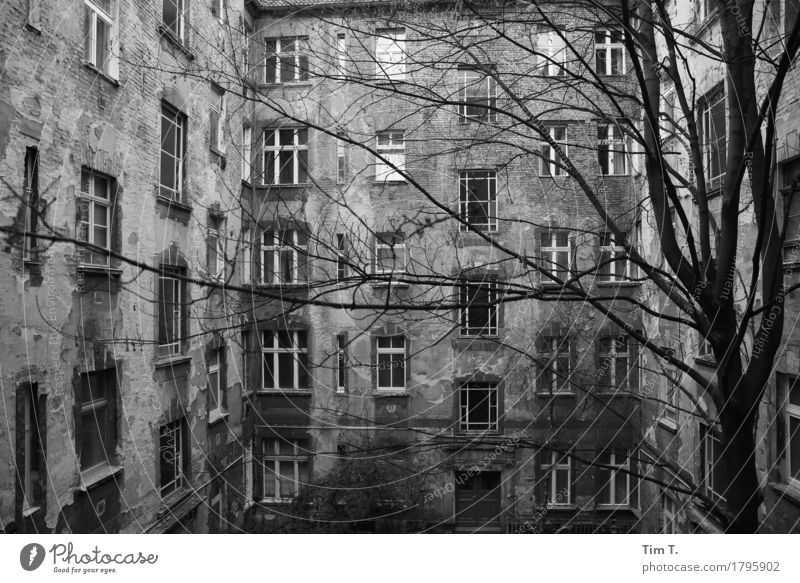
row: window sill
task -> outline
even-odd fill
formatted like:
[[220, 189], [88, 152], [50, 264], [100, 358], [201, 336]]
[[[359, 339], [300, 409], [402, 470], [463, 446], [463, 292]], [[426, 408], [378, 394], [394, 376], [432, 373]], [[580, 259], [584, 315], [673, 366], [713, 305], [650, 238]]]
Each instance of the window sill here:
[[556, 392], [537, 392], [537, 397], [543, 398], [548, 397], [575, 397], [576, 393], [572, 391], [560, 391]]
[[770, 482], [769, 484], [773, 489], [777, 491], [784, 497], [800, 507], [800, 485], [796, 485], [793, 483]]
[[258, 86], [260, 90], [289, 89], [305, 89], [313, 87], [313, 82], [309, 81], [294, 81], [290, 82], [266, 83], [259, 83]]
[[166, 206], [171, 207], [190, 213], [193, 209], [192, 205], [182, 202], [178, 200], [167, 197], [159, 193], [157, 196], [157, 202]]
[[499, 340], [500, 336], [496, 333], [492, 334], [468, 334], [470, 335], [463, 334], [459, 334], [458, 339], [468, 341], [473, 340]]
[[387, 397], [399, 397], [408, 398], [409, 396], [405, 388], [391, 388], [393, 389], [376, 387], [372, 397], [378, 398]]
[[185, 46], [185, 39], [182, 39], [175, 35], [168, 27], [162, 23], [158, 25], [158, 30], [160, 38], [166, 39], [170, 44], [181, 52], [184, 56], [190, 60], [194, 60], [195, 58], [192, 52]]
[[123, 467], [104, 464], [87, 470], [82, 471], [80, 475], [81, 482], [78, 488], [78, 490], [85, 492], [107, 479], [117, 475], [123, 471]]
[[109, 277], [117, 278], [121, 276], [123, 272], [122, 269], [113, 268], [109, 266], [90, 264], [79, 264], [76, 270], [80, 273], [84, 273], [94, 275], [105, 275]]
[[578, 505], [574, 504], [565, 504], [551, 503], [547, 502], [542, 506], [549, 509], [556, 510], [570, 510], [570, 511], [578, 509]]
[[41, 26], [39, 25], [34, 24], [30, 22], [26, 22], [24, 26], [25, 29], [30, 32], [40, 36], [42, 35]]
[[262, 388], [254, 390], [254, 394], [259, 395], [289, 395], [308, 396], [312, 395], [312, 389], [303, 389], [289, 388], [285, 389], [277, 388]]
[[103, 71], [90, 62], [83, 60], [83, 65], [86, 69], [94, 73], [99, 77], [103, 79], [111, 85], [116, 88], [120, 86], [118, 79], [116, 79]]
[[307, 183], [286, 183], [274, 184], [260, 183], [258, 186], [259, 189], [304, 189], [312, 187], [312, 183], [305, 182]]
[[307, 288], [309, 284], [308, 282], [298, 282], [296, 283], [260, 283], [252, 284], [254, 287], [267, 290], [301, 290]]
[[617, 504], [601, 503], [596, 504], [596, 510], [616, 511], [619, 510], [632, 510], [631, 504]]
[[677, 433], [678, 427], [676, 421], [668, 418], [660, 417], [657, 423], [669, 431], [673, 433]]
[[606, 280], [602, 281], [598, 281], [596, 282], [599, 287], [610, 288], [634, 288], [640, 285], [638, 282], [626, 281], [617, 281]]
[[38, 505], [34, 505], [36, 506], [24, 507], [22, 510], [22, 516], [25, 518], [31, 516], [40, 510], [41, 507]]
[[156, 357], [155, 366], [156, 368], [160, 368], [177, 366], [191, 362], [192, 358], [190, 355], [182, 354], [175, 354], [173, 355]]
[[376, 179], [372, 181], [373, 187], [392, 186], [398, 186], [407, 185], [408, 181], [401, 179], [396, 179], [378, 180]]
[[[406, 288], [410, 287], [410, 284], [406, 282], [390, 281], [383, 281], [379, 282], [373, 282], [372, 287], [377, 289], [393, 287], [391, 288]], [[407, 275], [402, 273], [396, 275]]]
[[716, 367], [717, 365], [716, 361], [712, 358], [701, 356], [695, 356], [695, 362], [704, 366], [711, 367]]
[[231, 415], [227, 412], [219, 409], [215, 409], [210, 411], [208, 417], [208, 424], [213, 425], [225, 419]]
[[278, 504], [287, 505], [293, 503], [294, 498], [262, 498], [260, 502], [262, 504]]

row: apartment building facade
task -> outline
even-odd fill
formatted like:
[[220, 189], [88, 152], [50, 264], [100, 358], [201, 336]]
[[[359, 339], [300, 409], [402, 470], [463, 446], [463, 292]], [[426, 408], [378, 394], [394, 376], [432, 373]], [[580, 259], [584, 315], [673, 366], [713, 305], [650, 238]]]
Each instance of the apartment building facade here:
[[2, 260], [2, 399], [0, 497], [0, 529], [4, 532], [204, 532], [231, 529], [242, 519], [243, 449], [241, 445], [241, 374], [238, 344], [230, 336], [236, 319], [228, 307], [226, 283], [233, 275], [241, 178], [241, 122], [246, 111], [232, 56], [243, 52], [247, 16], [242, 2], [91, 0], [69, 4], [34, 0], [4, 3], [0, 11], [3, 41], [0, 91], [3, 222], [7, 244]]
[[[634, 209], [641, 183], [639, 162], [614, 113], [590, 111], [591, 96], [569, 93], [567, 68], [588, 65], [607, 81], [628, 87], [630, 70], [618, 30], [596, 15], [554, 5], [549, 12], [573, 50], [533, 8], [509, 3], [487, 3], [483, 13], [432, 3], [413, 8], [366, 2], [317, 5], [269, 0], [255, 3], [250, 66], [258, 96], [253, 118], [243, 130], [255, 148], [243, 233], [247, 291], [240, 296], [251, 317], [242, 337], [246, 362], [244, 441], [252, 464], [247, 477], [248, 529], [278, 533], [305, 529], [438, 532], [636, 532], [639, 528], [638, 444], [641, 435], [638, 347], [619, 322], [638, 330], [640, 314], [625, 299], [640, 293], [634, 272], [565, 166], [562, 149], [631, 235], [639, 230]], [[572, 297], [562, 283], [576, 276], [620, 319], [615, 321]], [[366, 503], [352, 493], [367, 485], [382, 493]], [[370, 506], [366, 512], [349, 512], [357, 502]], [[545, 124], [549, 142], [535, 130]], [[372, 482], [355, 479], [374, 471]]]

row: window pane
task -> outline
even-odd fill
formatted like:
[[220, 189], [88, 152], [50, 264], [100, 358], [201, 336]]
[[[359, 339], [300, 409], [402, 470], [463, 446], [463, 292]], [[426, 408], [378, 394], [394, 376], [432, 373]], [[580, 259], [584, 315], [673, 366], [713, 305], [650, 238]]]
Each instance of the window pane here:
[[800, 480], [800, 418], [796, 417], [790, 417], [789, 422], [789, 433], [788, 437], [789, 449], [789, 475], [796, 480]]
[[294, 355], [290, 353], [280, 353], [278, 356], [278, 375], [279, 387], [284, 388], [295, 388], [294, 381]]
[[294, 462], [282, 461], [278, 463], [278, 474], [279, 492], [278, 496], [282, 498], [286, 498], [294, 496], [295, 492], [295, 477], [294, 473], [295, 467]]
[[387, 354], [378, 354], [378, 387], [391, 387], [391, 357]]
[[276, 386], [274, 380], [274, 370], [273, 372], [274, 364], [274, 355], [271, 353], [265, 353], [263, 359], [263, 376], [264, 374], [263, 384], [264, 388], [273, 388]]

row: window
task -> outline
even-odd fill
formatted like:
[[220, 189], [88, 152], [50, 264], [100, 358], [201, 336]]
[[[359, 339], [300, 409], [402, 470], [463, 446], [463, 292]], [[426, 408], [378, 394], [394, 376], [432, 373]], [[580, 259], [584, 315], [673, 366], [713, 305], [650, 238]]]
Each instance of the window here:
[[624, 75], [626, 72], [625, 48], [623, 42], [623, 35], [621, 31], [610, 29], [601, 29], [595, 32], [595, 69], [598, 75]]
[[460, 286], [459, 302], [460, 318], [460, 335], [465, 337], [480, 336], [494, 336], [498, 334], [498, 294], [496, 281], [464, 281]]
[[279, 331], [263, 331], [262, 337], [263, 370], [262, 385], [263, 389], [304, 389], [311, 388], [308, 361], [307, 332], [298, 330], [281, 330]]
[[615, 392], [619, 390], [625, 391], [629, 390], [631, 367], [631, 355], [629, 349], [629, 338], [625, 335], [600, 338], [600, 349], [601, 353], [599, 369], [601, 373], [601, 388], [606, 391]]
[[184, 174], [185, 139], [186, 119], [182, 114], [163, 103], [162, 107], [161, 126], [160, 188], [160, 193], [168, 199], [180, 201], [182, 197]]
[[377, 363], [377, 389], [382, 390], [404, 390], [406, 386], [406, 340], [404, 336], [397, 335], [393, 336], [379, 336], [376, 341], [377, 347], [376, 353]]
[[23, 458], [18, 460], [17, 465], [21, 473], [20, 478], [23, 514], [30, 513], [44, 502], [44, 470], [45, 454], [44, 447], [46, 443], [45, 434], [46, 420], [41, 411], [40, 398], [37, 383], [26, 383], [17, 390], [17, 442], [22, 444], [17, 453]]
[[25, 157], [25, 168], [23, 202], [23, 226], [24, 230], [23, 241], [23, 260], [28, 261], [35, 261], [37, 244], [35, 234], [37, 229], [39, 201], [38, 177], [39, 171], [39, 153], [37, 147], [27, 147]]
[[541, 67], [541, 74], [545, 76], [564, 76], [568, 73], [566, 67], [567, 61], [567, 53], [565, 40], [562, 38], [563, 32], [550, 31], [539, 35], [540, 49], [542, 66]]
[[226, 99], [225, 92], [220, 88], [212, 86], [211, 96], [212, 100], [210, 112], [210, 148], [214, 151], [220, 153], [225, 153], [224, 126], [226, 115]]
[[212, 14], [216, 16], [220, 23], [223, 23], [225, 18], [225, 0], [212, 0], [211, 5], [211, 10]]
[[800, 385], [796, 377], [790, 377], [786, 375], [780, 375], [779, 382], [784, 390], [786, 450], [786, 473], [790, 483], [800, 486]]
[[162, 17], [163, 23], [167, 30], [171, 32], [178, 40], [184, 41], [185, 27], [185, 0], [162, 0]]
[[697, 356], [699, 359], [706, 360], [713, 362], [715, 358], [714, 356], [712, 347], [709, 341], [704, 338], [705, 337], [700, 336], [698, 342], [698, 349]]
[[700, 113], [699, 128], [699, 136], [705, 173], [707, 188], [715, 188], [720, 185], [725, 170], [727, 159], [726, 112], [724, 83], [722, 83], [703, 97], [697, 105]]
[[571, 272], [572, 262], [572, 258], [571, 241], [567, 230], [551, 229], [541, 233], [541, 241], [542, 267], [545, 272], [563, 281], [567, 280], [568, 277]]
[[700, 433], [702, 437], [701, 458], [701, 481], [708, 495], [714, 498], [724, 498], [723, 494], [725, 482], [722, 472], [722, 465], [720, 462], [723, 450], [722, 442], [718, 437], [710, 426], [700, 423]]
[[542, 463], [542, 471], [544, 479], [545, 493], [545, 498], [547, 505], [569, 505], [571, 502], [571, 460], [569, 456], [555, 451], [545, 453], [547, 463]]
[[407, 259], [407, 254], [406, 245], [400, 236], [394, 235], [376, 235], [375, 265], [375, 274], [382, 274], [403, 273], [406, 271]]
[[218, 348], [211, 350], [207, 364], [207, 372], [209, 395], [209, 411], [213, 412], [215, 411], [224, 412], [226, 408], [225, 384], [223, 364], [225, 356], [225, 348]]
[[498, 432], [498, 388], [493, 384], [469, 382], [459, 387], [459, 426], [461, 432]]
[[[101, 248], [110, 251], [113, 215], [113, 179], [89, 169], [83, 168], [81, 174], [81, 188], [80, 197], [77, 202], [78, 214], [76, 239]], [[78, 247], [79, 263], [95, 265], [108, 265], [110, 256], [106, 253], [88, 248]]]
[[182, 418], [159, 427], [159, 483], [160, 495], [163, 497], [188, 486], [189, 460], [190, 461], [188, 432], [186, 420]]
[[264, 132], [263, 173], [263, 183], [276, 185], [291, 184], [300, 184], [308, 182], [308, 129], [269, 129]]
[[85, 0], [84, 13], [85, 30], [84, 53], [85, 61], [109, 76], [116, 77], [116, 60], [113, 54], [115, 29], [112, 13], [112, 0]]
[[572, 390], [570, 385], [571, 361], [570, 338], [566, 336], [544, 336], [539, 341], [539, 348], [540, 358], [543, 363], [540, 375], [540, 394], [557, 394], [562, 393], [571, 394]]
[[308, 439], [293, 439], [271, 438], [263, 440], [263, 472], [264, 500], [274, 502], [288, 502], [299, 493], [300, 487], [309, 483], [309, 458]]
[[494, 122], [497, 114], [494, 110], [496, 104], [497, 88], [495, 78], [477, 71], [468, 69], [459, 69], [460, 80], [459, 111], [462, 121], [476, 120]]
[[628, 172], [628, 154], [627, 141], [619, 127], [614, 124], [602, 124], [598, 126], [598, 159], [600, 166], [602, 175], [626, 175]]
[[[716, 13], [717, 8], [716, 4], [717, 0], [697, 0], [697, 7], [699, 14], [699, 23], [702, 23]], [[773, 4], [776, 0], [772, 0]]]
[[599, 263], [597, 271], [597, 280], [603, 282], [616, 282], [625, 281], [630, 278], [629, 265], [624, 248], [616, 243], [615, 236], [611, 233], [607, 232], [600, 235], [600, 252]]
[[337, 281], [340, 282], [344, 281], [348, 278], [350, 274], [348, 253], [349, 243], [347, 235], [339, 233], [340, 234], [336, 234], [336, 253]]
[[261, 251], [261, 283], [271, 285], [292, 284], [307, 281], [307, 265], [306, 238], [304, 234], [298, 230], [287, 230], [268, 230], [263, 232]]
[[672, 380], [666, 375], [675, 376], [676, 370], [672, 367], [667, 367], [669, 368], [660, 375], [661, 394], [664, 404], [662, 417], [674, 423], [677, 422], [680, 397], [680, 390]]
[[376, 31], [376, 50], [375, 54], [376, 68], [376, 74], [378, 78], [395, 81], [401, 81], [405, 79], [406, 65], [405, 45], [406, 37], [404, 30], [386, 30], [382, 31]]
[[343, 138], [347, 137], [345, 133], [340, 133], [336, 143], [337, 169], [337, 184], [345, 184], [348, 175], [349, 157], [349, 144]]
[[601, 487], [599, 499], [599, 504], [626, 506], [631, 505], [634, 480], [630, 474], [631, 468], [630, 458], [627, 450], [614, 450], [616, 451], [603, 453], [599, 458], [599, 463], [609, 467], [598, 467]]
[[225, 236], [225, 219], [219, 216], [213, 216], [209, 215], [208, 219], [207, 242], [207, 258], [206, 267], [207, 275], [212, 278], [219, 279], [224, 278], [225, 272], [226, 251]]
[[308, 47], [307, 38], [282, 38], [280, 39], [265, 39], [266, 54], [265, 65], [265, 83], [270, 84], [301, 82], [307, 81], [309, 76]]
[[80, 378], [80, 393], [79, 397], [80, 411], [78, 443], [81, 470], [85, 470], [101, 465], [112, 465], [115, 459], [116, 441], [116, 417], [115, 413], [116, 385], [116, 371], [114, 368], [82, 374]]
[[241, 233], [241, 272], [241, 283], [246, 285], [252, 283], [252, 231], [248, 228], [244, 228]]
[[336, 358], [335, 389], [337, 393], [345, 393], [347, 389], [348, 348], [347, 334], [338, 334], [336, 337]]
[[495, 171], [461, 171], [459, 175], [460, 191], [460, 217], [469, 226], [461, 224], [461, 230], [468, 230], [470, 226], [475, 229], [493, 231], [497, 229], [497, 200], [496, 195], [497, 183]]
[[343, 77], [347, 75], [347, 50], [346, 33], [338, 33], [337, 36], [336, 46], [337, 64], [337, 73]]
[[662, 514], [662, 527], [661, 532], [664, 534], [674, 534], [679, 532], [676, 517], [676, 505], [674, 499], [663, 490], [661, 492]]
[[185, 284], [181, 278], [185, 275], [185, 270], [174, 266], [162, 265], [158, 277], [158, 292], [159, 296], [158, 315], [158, 356], [167, 356], [180, 353], [185, 321]]
[[402, 173], [405, 169], [405, 140], [403, 131], [386, 131], [377, 134], [377, 154], [384, 159], [376, 157], [376, 181], [406, 181]]
[[27, 19], [27, 25], [36, 30], [41, 30], [41, 4], [42, 0], [28, 0], [27, 3], [28, 12]]
[[[541, 149], [540, 168], [539, 172], [540, 176], [562, 176], [568, 173], [561, 158], [558, 149], [554, 147], [547, 141], [541, 142]], [[551, 126], [547, 128], [548, 136], [555, 142], [563, 155], [567, 157], [567, 126]]]
[[250, 183], [252, 179], [252, 150], [253, 128], [249, 126], [243, 126], [242, 131], [242, 145], [241, 156], [242, 160], [241, 175], [241, 180], [244, 182]]

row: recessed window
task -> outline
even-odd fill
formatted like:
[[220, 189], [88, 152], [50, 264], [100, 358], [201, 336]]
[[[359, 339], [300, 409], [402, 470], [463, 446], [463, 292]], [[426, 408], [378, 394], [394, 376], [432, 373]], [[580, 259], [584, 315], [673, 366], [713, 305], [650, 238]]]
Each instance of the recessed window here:
[[567, 52], [565, 40], [562, 36], [564, 32], [559, 33], [554, 31], [550, 31], [539, 35], [539, 47], [541, 63], [541, 74], [545, 76], [550, 76], [554, 77], [566, 75]]
[[116, 458], [116, 368], [86, 373], [81, 375], [79, 403], [80, 403], [78, 444], [81, 470], [85, 470], [101, 465], [112, 465]]
[[190, 445], [186, 420], [182, 418], [161, 426], [159, 430], [159, 490], [162, 497], [184, 488], [188, 486], [189, 461], [190, 457], [188, 450]]
[[599, 344], [600, 356], [599, 369], [601, 386], [603, 390], [612, 392], [621, 391], [628, 391], [631, 379], [631, 357], [628, 335], [618, 335], [601, 338]]
[[184, 115], [163, 103], [161, 115], [161, 145], [160, 168], [160, 192], [162, 196], [172, 200], [181, 201], [183, 197], [185, 142], [186, 119]]
[[547, 129], [548, 136], [555, 142], [555, 146], [546, 141], [542, 141], [540, 149], [541, 154], [539, 176], [562, 176], [568, 174], [561, 156], [568, 157], [567, 144], [567, 127], [563, 125], [549, 126]]
[[460, 195], [460, 215], [462, 220], [469, 225], [460, 225], [461, 230], [469, 230], [469, 227], [480, 230], [493, 231], [497, 229], [497, 180], [495, 171], [461, 171], [459, 175]]
[[674, 534], [679, 532], [677, 518], [676, 504], [674, 499], [666, 491], [662, 489], [661, 494], [662, 520], [661, 534]]
[[250, 183], [252, 179], [252, 152], [253, 130], [252, 126], [242, 126], [241, 167], [241, 180], [244, 182]]
[[335, 383], [336, 393], [345, 393], [347, 390], [348, 354], [348, 342], [346, 334], [338, 334], [336, 337], [336, 362]]
[[400, 334], [393, 336], [378, 336], [376, 342], [377, 389], [382, 390], [404, 390], [406, 386], [406, 338]]
[[207, 241], [207, 252], [206, 271], [208, 276], [215, 279], [220, 279], [224, 278], [225, 272], [226, 248], [225, 239], [225, 221], [224, 217], [216, 216], [208, 216]]
[[23, 200], [23, 259], [27, 261], [35, 261], [37, 249], [36, 232], [38, 224], [39, 192], [39, 152], [37, 147], [27, 147], [25, 155], [25, 166]]
[[84, 0], [84, 21], [85, 27], [84, 60], [109, 76], [116, 77], [117, 62], [114, 53], [115, 34], [117, 34], [114, 21], [112, 0]]
[[496, 120], [496, 113], [497, 85], [494, 78], [481, 72], [468, 69], [459, 69], [460, 83], [459, 112], [462, 121], [474, 120], [492, 122]]
[[722, 473], [722, 467], [721, 460], [723, 449], [722, 441], [716, 434], [712, 427], [702, 423], [700, 425], [700, 434], [702, 438], [701, 455], [701, 481], [708, 495], [714, 498], [724, 499], [723, 493], [725, 490], [725, 479]]
[[571, 366], [571, 356], [570, 337], [554, 335], [541, 337], [538, 343], [538, 348], [541, 371], [539, 377], [539, 394], [557, 394], [561, 393], [572, 394], [572, 389], [570, 384]]
[[405, 242], [399, 236], [391, 235], [376, 235], [375, 260], [375, 273], [380, 274], [405, 273], [407, 265], [407, 251]]
[[282, 330], [278, 331], [262, 331], [262, 344], [263, 366], [262, 387], [267, 390], [282, 389], [306, 389], [311, 387], [308, 358], [307, 332], [299, 330]]
[[498, 389], [496, 385], [485, 383], [469, 382], [459, 387], [459, 429], [464, 432], [498, 432]]
[[380, 157], [376, 157], [376, 181], [406, 181], [402, 173], [405, 169], [405, 165], [406, 153], [404, 132], [400, 131], [388, 131], [377, 133], [377, 152]]
[[571, 241], [568, 231], [561, 229], [550, 229], [541, 233], [541, 244], [542, 266], [545, 272], [563, 281], [567, 280], [572, 268], [572, 258]]
[[162, 20], [165, 27], [177, 38], [182, 41], [184, 40], [185, 28], [185, 0], [162, 0]]
[[338, 74], [343, 77], [347, 75], [347, 41], [345, 33], [338, 33], [336, 41], [337, 69]]
[[[81, 189], [80, 196], [77, 201], [78, 211], [78, 217], [76, 239], [108, 251], [111, 251], [114, 196], [114, 180], [106, 175], [84, 168], [81, 173]], [[95, 265], [109, 265], [110, 254], [89, 248], [78, 247], [79, 263]]]
[[600, 166], [602, 175], [624, 175], [628, 174], [628, 151], [627, 140], [618, 125], [613, 124], [602, 124], [598, 126], [598, 159]]
[[599, 263], [597, 271], [597, 280], [604, 282], [618, 282], [625, 281], [630, 279], [629, 269], [630, 265], [623, 247], [617, 244], [615, 237], [612, 233], [607, 232], [600, 235], [600, 250]]
[[222, 89], [212, 86], [211, 95], [212, 102], [209, 115], [210, 121], [210, 148], [219, 153], [225, 153], [224, 126], [226, 115], [226, 97], [225, 93]]
[[177, 266], [162, 265], [158, 274], [158, 348], [159, 356], [168, 356], [180, 353], [184, 328], [184, 321], [186, 316], [185, 305], [185, 284], [182, 278], [185, 276], [185, 270]]
[[626, 71], [625, 47], [623, 41], [623, 35], [621, 31], [616, 29], [598, 29], [595, 34], [595, 70], [598, 75], [624, 75]]
[[44, 504], [45, 500], [45, 475], [46, 419], [43, 408], [43, 400], [40, 396], [37, 383], [25, 383], [17, 390], [17, 443], [21, 443], [22, 447], [17, 449], [17, 466], [20, 472], [19, 476], [22, 498], [22, 509], [24, 514], [30, 512]]
[[278, 39], [265, 39], [266, 54], [265, 63], [265, 83], [269, 84], [303, 82], [308, 80], [309, 73], [308, 56], [308, 41], [304, 38], [282, 38]]
[[252, 231], [248, 228], [246, 228], [241, 231], [240, 242], [240, 279], [241, 283], [246, 285], [252, 283]]
[[543, 477], [545, 499], [547, 504], [552, 506], [569, 505], [571, 502], [571, 460], [569, 456], [555, 451], [545, 453], [545, 461], [541, 466]]
[[377, 78], [382, 79], [396, 81], [401, 81], [405, 79], [406, 69], [406, 55], [405, 51], [406, 39], [405, 30], [382, 30], [376, 32], [376, 47], [375, 52], [376, 72]]
[[285, 230], [268, 230], [263, 232], [261, 248], [261, 284], [273, 285], [292, 284], [307, 281], [307, 265], [308, 259], [306, 247], [306, 238], [302, 232], [292, 229]]
[[598, 467], [598, 474], [600, 478], [600, 494], [598, 500], [600, 504], [623, 506], [631, 506], [634, 481], [631, 475], [631, 466], [629, 454], [626, 450], [616, 450], [612, 452], [605, 452], [599, 458], [599, 463], [607, 467]]
[[225, 348], [218, 348], [211, 350], [207, 363], [207, 374], [209, 395], [210, 399], [209, 404], [209, 410], [223, 412], [226, 410], [225, 386], [225, 380], [223, 376], [223, 364], [225, 356]]
[[350, 276], [349, 255], [349, 241], [346, 234], [338, 233], [336, 236], [336, 270], [337, 282], [343, 282]]
[[343, 184], [346, 182], [349, 171], [349, 144], [345, 139], [347, 136], [343, 133], [339, 133], [336, 143], [337, 169], [337, 184]]
[[263, 440], [263, 497], [266, 501], [279, 502], [290, 502], [299, 492], [301, 488], [309, 483], [309, 461], [310, 453], [307, 439], [272, 438]]
[[707, 188], [715, 188], [721, 185], [722, 176], [724, 175], [727, 162], [727, 127], [725, 95], [724, 83], [721, 83], [699, 100], [698, 106], [699, 114], [698, 127]]
[[782, 374], [778, 378], [779, 388], [782, 394], [784, 406], [785, 460], [785, 466], [787, 481], [800, 487], [800, 383], [796, 377]]
[[308, 129], [294, 128], [296, 129], [269, 129], [264, 131], [263, 172], [263, 183], [270, 185], [280, 185], [303, 184], [308, 182]]
[[496, 336], [498, 332], [498, 293], [496, 281], [474, 281], [468, 280], [461, 283], [459, 287], [460, 335], [468, 337], [477, 336]]

